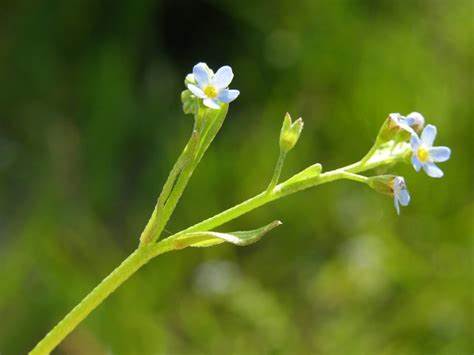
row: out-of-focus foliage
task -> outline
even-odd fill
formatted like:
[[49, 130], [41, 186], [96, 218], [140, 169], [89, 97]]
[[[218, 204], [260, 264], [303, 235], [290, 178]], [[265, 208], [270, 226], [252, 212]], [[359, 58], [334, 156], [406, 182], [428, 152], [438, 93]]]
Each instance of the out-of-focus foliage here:
[[270, 205], [230, 223], [224, 230], [251, 229], [279, 218], [286, 223], [254, 246], [239, 248], [229, 245], [167, 254], [152, 261], [92, 314], [59, 348], [56, 354], [383, 354], [469, 354], [473, 352], [473, 130], [472, 123], [473, 4], [471, 0], [439, 1], [312, 0], [292, 1], [184, 1], [5, 0], [0, 7], [0, 354], [23, 354], [137, 245], [138, 237], [152, 209], [161, 185], [193, 125], [181, 111], [180, 98], [184, 77], [197, 61], [205, 61], [213, 68], [229, 63], [236, 74], [233, 85], [241, 91], [219, 136], [198, 168], [166, 232], [175, 232], [265, 189], [277, 156], [280, 125], [286, 110], [305, 119], [305, 129], [297, 146], [289, 155], [283, 176], [320, 161], [327, 170], [358, 160], [367, 150], [387, 113], [419, 111], [439, 129], [438, 144], [452, 147], [452, 159], [442, 167], [446, 175], [442, 180], [431, 179], [405, 165], [397, 168], [406, 178], [414, 200], [397, 218], [390, 199], [355, 183], [339, 182], [307, 191]]

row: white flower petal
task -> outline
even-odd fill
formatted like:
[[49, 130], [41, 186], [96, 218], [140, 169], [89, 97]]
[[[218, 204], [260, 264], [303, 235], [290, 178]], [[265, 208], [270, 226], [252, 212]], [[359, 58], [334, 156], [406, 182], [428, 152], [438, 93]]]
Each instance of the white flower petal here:
[[443, 162], [449, 160], [451, 153], [451, 152], [450, 148], [441, 146], [439, 147], [433, 147], [429, 149], [429, 152], [430, 156], [434, 162]]
[[229, 103], [236, 99], [239, 95], [240, 94], [239, 90], [235, 90], [223, 89], [219, 94], [218, 99], [223, 102], [225, 103]]
[[433, 125], [427, 125], [424, 129], [421, 135], [421, 139], [426, 146], [431, 147], [436, 137], [437, 133], [437, 128]]
[[425, 120], [422, 114], [418, 112], [413, 112], [406, 116], [406, 118], [411, 122], [410, 125], [412, 126], [416, 126], [423, 127], [425, 122]]
[[229, 66], [222, 66], [216, 73], [212, 79], [212, 84], [219, 89], [224, 89], [228, 87], [232, 80], [234, 75], [231, 67]]
[[208, 84], [209, 84], [210, 80], [210, 75], [208, 67], [206, 64], [201, 62], [201, 63], [196, 64], [193, 68], [193, 73], [196, 81], [199, 87], [202, 88]]
[[408, 205], [410, 201], [410, 197], [409, 193], [407, 189], [404, 189], [399, 192], [398, 197], [399, 201], [402, 206], [406, 206]]
[[395, 194], [394, 199], [394, 205], [397, 212], [397, 215], [400, 215], [400, 210], [398, 198]]
[[199, 88], [196, 86], [192, 84], [188, 84], [187, 86], [190, 91], [196, 96], [199, 98], [203, 99], [207, 97], [203, 91]]
[[412, 162], [412, 164], [414, 168], [417, 172], [419, 172], [422, 166], [421, 162], [418, 159], [415, 155], [413, 155], [411, 160]]
[[415, 132], [411, 127], [411, 122], [406, 119], [400, 119], [397, 124], [398, 124], [399, 127], [404, 130], [411, 134], [415, 134]]
[[421, 142], [420, 141], [420, 140], [416, 133], [411, 135], [410, 142], [411, 148], [415, 154]]
[[402, 117], [400, 113], [391, 113], [390, 112], [389, 117], [392, 121], [396, 123], [397, 121], [398, 123], [398, 120]]
[[216, 100], [211, 99], [207, 98], [203, 100], [203, 104], [208, 107], [212, 109], [220, 109], [220, 105], [216, 102]]
[[431, 162], [429, 162], [425, 164], [424, 163], [423, 168], [428, 176], [435, 178], [439, 178], [443, 177], [444, 174], [442, 170], [435, 164]]

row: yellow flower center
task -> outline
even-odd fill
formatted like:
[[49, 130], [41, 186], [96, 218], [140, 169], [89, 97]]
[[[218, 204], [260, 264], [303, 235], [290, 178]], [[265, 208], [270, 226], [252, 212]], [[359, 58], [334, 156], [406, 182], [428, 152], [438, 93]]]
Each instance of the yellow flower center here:
[[207, 85], [203, 90], [207, 97], [213, 99], [211, 98], [216, 98], [218, 96], [218, 92], [216, 88], [215, 87], [211, 85]]
[[429, 157], [429, 151], [424, 147], [420, 147], [417, 152], [417, 156], [420, 161], [420, 162], [424, 163], [428, 161]]

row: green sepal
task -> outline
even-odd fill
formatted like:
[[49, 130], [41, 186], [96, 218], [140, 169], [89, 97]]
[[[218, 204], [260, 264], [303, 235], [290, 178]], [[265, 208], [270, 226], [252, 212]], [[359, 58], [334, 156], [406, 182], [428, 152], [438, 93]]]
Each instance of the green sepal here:
[[198, 98], [192, 94], [190, 90], [183, 90], [181, 94], [181, 99], [183, 111], [186, 114], [191, 114], [195, 115], [198, 112], [199, 106]]
[[371, 188], [380, 193], [387, 195], [393, 196], [393, 189], [394, 179], [397, 177], [394, 175], [378, 175], [380, 176], [376, 176], [368, 178], [368, 184]]
[[282, 222], [277, 220], [263, 227], [254, 230], [246, 231], [240, 231], [225, 233], [209, 231], [187, 233], [185, 234], [176, 236], [173, 242], [175, 249], [182, 249], [188, 247], [209, 247], [227, 242], [239, 246], [246, 246], [254, 243], [258, 241], [267, 233], [276, 227], [282, 224]]

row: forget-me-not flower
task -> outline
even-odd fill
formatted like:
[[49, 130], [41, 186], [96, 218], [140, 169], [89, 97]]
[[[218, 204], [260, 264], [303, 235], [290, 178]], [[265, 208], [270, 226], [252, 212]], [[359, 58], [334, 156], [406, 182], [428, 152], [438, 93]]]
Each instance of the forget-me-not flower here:
[[428, 176], [435, 178], [440, 178], [444, 175], [443, 171], [434, 163], [447, 161], [450, 157], [451, 152], [450, 148], [442, 146], [436, 147], [432, 147], [437, 133], [437, 128], [433, 125], [427, 125], [424, 129], [421, 135], [421, 138], [414, 134], [412, 135], [410, 143], [413, 152], [412, 161], [413, 166], [418, 173], [422, 167]]
[[394, 205], [398, 215], [400, 214], [400, 209], [399, 205], [406, 206], [408, 205], [410, 201], [410, 197], [404, 178], [399, 176], [396, 176], [393, 180], [392, 184], [392, 188], [394, 200]]
[[212, 70], [204, 63], [199, 63], [193, 67], [193, 73], [196, 85], [191, 83], [187, 84], [188, 89], [197, 97], [203, 100], [203, 104], [208, 107], [214, 109], [219, 109], [221, 103], [229, 103], [236, 99], [240, 93], [238, 90], [230, 90], [228, 87], [232, 80], [234, 75], [230, 66], [223, 66], [214, 74]]

